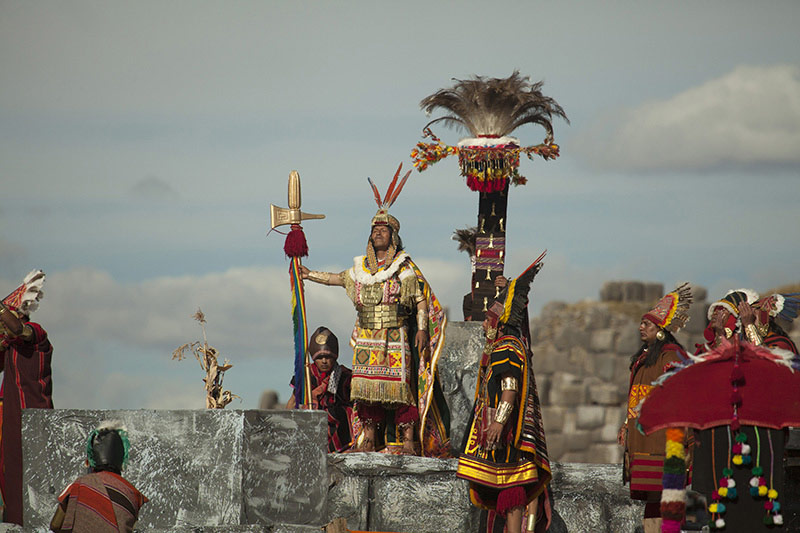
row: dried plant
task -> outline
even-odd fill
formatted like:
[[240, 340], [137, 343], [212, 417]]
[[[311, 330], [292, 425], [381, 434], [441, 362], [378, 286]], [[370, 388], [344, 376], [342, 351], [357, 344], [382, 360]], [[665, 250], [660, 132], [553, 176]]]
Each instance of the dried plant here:
[[172, 359], [180, 361], [185, 358], [185, 354], [188, 350], [193, 354], [206, 374], [204, 379], [206, 394], [206, 408], [211, 409], [222, 409], [235, 398], [242, 399], [229, 391], [223, 389], [223, 384], [224, 373], [233, 366], [226, 358], [222, 365], [218, 365], [218, 350], [208, 344], [205, 327], [206, 320], [203, 311], [199, 308], [196, 313], [191, 317], [200, 323], [203, 335], [203, 341], [184, 344], [173, 351]]

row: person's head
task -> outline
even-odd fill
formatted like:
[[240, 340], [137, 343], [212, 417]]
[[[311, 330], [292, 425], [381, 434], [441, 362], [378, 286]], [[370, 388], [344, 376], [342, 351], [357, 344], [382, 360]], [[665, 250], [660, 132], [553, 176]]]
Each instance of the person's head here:
[[386, 252], [392, 243], [393, 230], [389, 225], [377, 224], [372, 226], [370, 238], [370, 242], [375, 250], [376, 252], [381, 251]]
[[[643, 317], [640, 323], [639, 328], [640, 337], [643, 343], [651, 347], [658, 339], [660, 328], [652, 321], [647, 318]], [[663, 339], [663, 332], [662, 337]]]
[[323, 372], [328, 372], [336, 366], [338, 357], [338, 339], [328, 328], [321, 326], [314, 331], [310, 338], [308, 349], [311, 357], [317, 369]]
[[120, 474], [127, 461], [129, 452], [129, 444], [126, 430], [117, 422], [104, 422], [96, 429], [91, 432], [87, 441], [87, 462], [92, 472], [108, 471]]
[[739, 329], [741, 325], [739, 318], [739, 306], [744, 302], [753, 305], [758, 301], [759, 297], [756, 292], [748, 289], [738, 289], [728, 291], [723, 298], [711, 304], [709, 307], [707, 316], [709, 321], [709, 327], [714, 330], [717, 335], [729, 337]]

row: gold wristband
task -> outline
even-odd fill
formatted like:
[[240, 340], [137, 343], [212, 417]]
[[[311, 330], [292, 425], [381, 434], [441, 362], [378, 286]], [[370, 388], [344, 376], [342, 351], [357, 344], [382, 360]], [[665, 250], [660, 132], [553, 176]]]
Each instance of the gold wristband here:
[[426, 312], [422, 310], [417, 310], [417, 323], [418, 331], [428, 331], [428, 316]]
[[501, 390], [504, 391], [509, 390], [518, 391], [518, 383], [516, 378], [508, 376], [508, 377], [502, 378], [501, 383]]
[[327, 285], [330, 285], [330, 281], [332, 274], [328, 272], [309, 271], [308, 275], [308, 279], [315, 282]]
[[513, 407], [511, 403], [505, 401], [501, 401], [496, 409], [494, 417], [494, 421], [504, 425], [510, 417]]
[[532, 532], [535, 530], [536, 516], [535, 512], [534, 514], [528, 514], [527, 518], [526, 529], [527, 531]]
[[0, 315], [1, 315], [7, 311], [7, 308], [5, 306], [1, 306], [3, 307], [0, 307]]
[[748, 324], [745, 328], [745, 332], [746, 336], [751, 343], [755, 345], [759, 345], [762, 343], [762, 339], [757, 330], [756, 326], [753, 324]]

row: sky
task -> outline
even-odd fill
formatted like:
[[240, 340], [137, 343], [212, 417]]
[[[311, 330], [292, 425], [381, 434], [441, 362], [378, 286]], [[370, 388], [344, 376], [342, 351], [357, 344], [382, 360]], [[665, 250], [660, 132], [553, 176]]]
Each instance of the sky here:
[[[418, 104], [427, 95], [473, 75], [505, 77], [518, 69], [563, 106], [571, 122], [554, 122], [561, 157], [554, 161], [522, 159], [520, 170], [529, 184], [511, 189], [507, 225], [507, 275], [516, 275], [545, 248], [549, 253], [531, 294], [534, 316], [548, 301], [596, 299], [604, 281], [628, 279], [674, 284], [685, 279], [707, 288], [712, 299], [740, 286], [761, 290], [800, 281], [800, 39], [800, 3], [792, 1], [612, 2], [462, 2], [85, 1], [57, 2], [1, 0], [0, 9], [0, 293], [10, 293], [33, 267], [47, 272], [46, 294], [33, 318], [46, 328], [53, 344], [54, 403], [59, 408], [193, 409], [204, 406], [203, 374], [195, 360], [173, 361], [172, 350], [203, 335], [192, 315], [202, 307], [209, 343], [234, 364], [223, 385], [239, 397], [230, 408], [256, 408], [263, 389], [275, 389], [285, 402], [292, 369], [290, 294], [282, 234], [269, 231], [269, 204], [286, 207], [289, 171], [301, 173], [303, 211], [327, 215], [303, 224], [311, 253], [304, 263], [315, 270], [342, 271], [364, 250], [375, 205], [366, 178], [385, 188], [399, 163], [411, 169], [410, 153], [428, 120]], [[422, 173], [414, 171], [393, 208], [407, 249], [455, 320], [469, 283], [469, 262], [451, 239], [452, 230], [477, 223], [477, 195], [466, 187], [454, 159], [445, 159]], [[308, 328], [327, 324], [345, 345], [356, 314], [341, 288], [307, 285]], [[531, 124], [514, 131], [524, 146], [541, 143], [545, 131]], [[454, 145], [464, 133], [434, 126], [435, 134]], [[350, 366], [345, 347], [339, 361]]]

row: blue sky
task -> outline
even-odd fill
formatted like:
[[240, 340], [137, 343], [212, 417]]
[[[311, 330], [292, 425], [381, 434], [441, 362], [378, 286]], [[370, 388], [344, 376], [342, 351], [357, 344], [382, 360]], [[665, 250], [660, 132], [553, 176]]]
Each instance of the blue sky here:
[[[554, 123], [562, 155], [557, 161], [521, 161], [529, 185], [513, 189], [509, 205], [507, 274], [517, 273], [545, 247], [548, 261], [533, 290], [534, 313], [547, 301], [594, 299], [605, 280], [691, 281], [709, 288], [712, 298], [741, 285], [759, 290], [799, 281], [800, 175], [800, 4], [794, 2], [493, 2], [248, 2], [5, 2], [0, 7], [0, 292], [10, 292], [29, 269], [42, 267], [48, 274], [46, 295], [35, 317], [48, 329], [55, 345], [54, 372], [56, 407], [179, 408], [203, 406], [201, 372], [191, 361], [173, 362], [169, 355], [178, 345], [200, 338], [200, 329], [190, 317], [199, 305], [207, 315], [209, 341], [235, 364], [224, 384], [243, 399], [232, 407], [255, 408], [262, 389], [278, 389], [285, 400], [291, 362], [288, 282], [281, 235], [266, 236], [270, 203], [285, 206], [288, 172], [301, 172], [304, 210], [328, 216], [304, 225], [312, 253], [305, 263], [316, 269], [344, 270], [363, 250], [374, 205], [366, 176], [385, 187], [399, 162], [410, 165], [409, 154], [427, 120], [418, 101], [459, 77], [508, 75], [515, 69], [545, 83], [544, 92], [562, 104], [572, 123]], [[449, 238], [454, 229], [476, 223], [477, 198], [461, 181], [455, 160], [444, 160], [424, 173], [414, 172], [394, 208], [406, 246], [456, 319], [469, 277], [468, 262]], [[342, 290], [311, 286], [308, 291], [309, 327], [324, 323], [345, 339], [355, 315]], [[540, 143], [544, 132], [528, 125], [514, 133], [526, 145]], [[439, 127], [437, 135], [454, 145], [462, 134]]]

